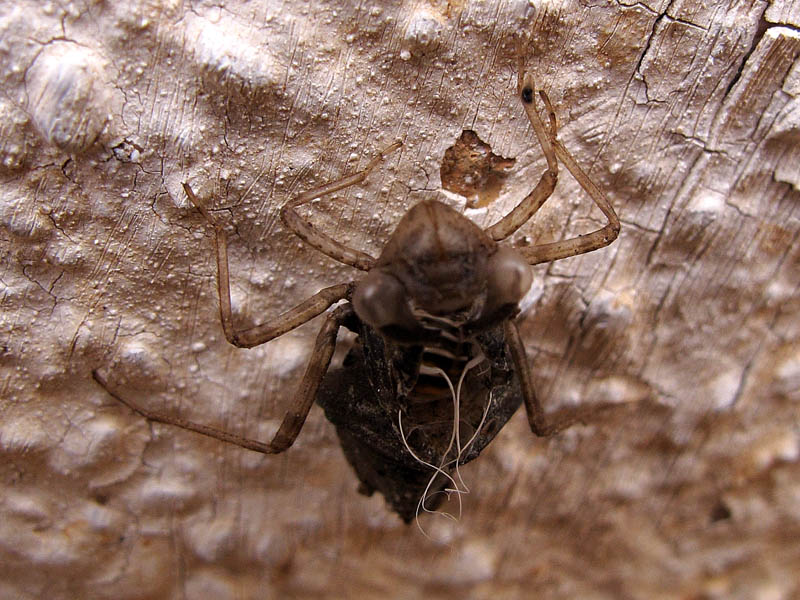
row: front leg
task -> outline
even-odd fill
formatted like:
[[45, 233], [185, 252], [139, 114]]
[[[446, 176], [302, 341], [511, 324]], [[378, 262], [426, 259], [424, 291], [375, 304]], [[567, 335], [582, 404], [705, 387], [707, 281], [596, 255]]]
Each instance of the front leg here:
[[541, 96], [549, 115], [549, 130], [546, 130], [543, 122], [537, 111], [535, 100], [534, 83], [531, 76], [520, 71], [518, 79], [518, 94], [547, 162], [547, 170], [543, 173], [534, 189], [508, 214], [499, 221], [486, 229], [487, 234], [496, 241], [505, 239], [516, 231], [532, 217], [552, 194], [558, 180], [558, 168], [554, 146], [556, 142], [557, 128], [555, 115], [551, 105], [544, 92], [539, 92]]
[[297, 213], [296, 208], [316, 198], [320, 198], [351, 186], [361, 183], [373, 169], [391, 153], [402, 147], [402, 141], [398, 140], [389, 146], [372, 159], [365, 168], [354, 174], [346, 175], [339, 179], [303, 193], [285, 204], [281, 210], [281, 218], [284, 224], [308, 244], [330, 257], [340, 262], [365, 271], [369, 270], [375, 262], [375, 258], [364, 252], [346, 246], [320, 231]]
[[227, 242], [227, 236], [223, 228], [209, 212], [202, 202], [198, 199], [189, 185], [185, 182], [183, 186], [188, 198], [204, 217], [207, 223], [215, 232], [215, 239], [217, 270], [217, 283], [221, 323], [226, 338], [232, 345], [243, 348], [248, 348], [260, 345], [285, 333], [305, 323], [323, 312], [336, 302], [350, 295], [352, 284], [341, 284], [325, 288], [293, 308], [279, 315], [266, 323], [245, 329], [234, 328], [230, 291], [230, 281]]
[[313, 350], [298, 390], [294, 404], [287, 412], [277, 432], [270, 442], [263, 442], [189, 420], [140, 407], [111, 389], [104, 378], [96, 371], [92, 372], [93, 377], [111, 396], [148, 420], [171, 425], [198, 433], [251, 450], [267, 454], [281, 453], [293, 444], [300, 431], [315, 400], [320, 383], [329, 366], [335, 347], [338, 330], [352, 314], [350, 305], [336, 308], [326, 319], [316, 339]]
[[601, 210], [608, 220], [607, 225], [595, 232], [558, 242], [530, 247], [520, 246], [516, 247], [531, 265], [552, 261], [592, 251], [604, 247], [615, 240], [620, 230], [620, 222], [613, 208], [605, 195], [580, 167], [572, 155], [557, 138], [557, 122], [551, 102], [545, 92], [540, 89], [539, 94], [549, 118], [549, 127], [547, 128], [538, 113], [535, 101], [535, 91], [533, 79], [520, 71], [518, 82], [518, 92], [524, 108], [547, 161], [548, 169], [544, 172], [535, 188], [508, 214], [485, 231], [496, 241], [505, 239], [516, 231], [532, 217], [553, 193], [558, 177], [557, 157], [563, 163], [579, 184]]
[[620, 230], [620, 222], [613, 208], [605, 195], [581, 168], [570, 152], [563, 145], [560, 141], [555, 140], [553, 146], [556, 154], [581, 186], [588, 194], [609, 221], [605, 226], [591, 233], [562, 241], [532, 246], [519, 246], [515, 247], [531, 265], [557, 260], [589, 252], [607, 246], [617, 238]]

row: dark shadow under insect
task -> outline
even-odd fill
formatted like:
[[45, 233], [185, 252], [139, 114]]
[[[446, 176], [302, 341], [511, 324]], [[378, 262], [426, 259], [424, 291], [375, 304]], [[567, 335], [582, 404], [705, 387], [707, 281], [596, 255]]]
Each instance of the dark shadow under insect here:
[[[338, 243], [296, 213], [297, 206], [361, 182], [388, 154], [402, 147], [402, 141], [392, 144], [359, 172], [306, 192], [288, 202], [281, 210], [282, 221], [307, 243], [337, 261], [367, 272], [362, 279], [325, 288], [292, 309], [263, 324], [245, 328], [234, 327], [231, 305], [226, 233], [187, 183], [184, 191], [215, 232], [220, 317], [227, 341], [240, 348], [257, 346], [286, 333], [345, 300], [327, 313], [295, 398], [271, 442], [264, 442], [140, 407], [111, 390], [97, 371], [92, 375], [112, 396], [149, 420], [170, 424], [266, 454], [282, 452], [293, 444], [315, 400], [335, 426], [344, 452], [360, 480], [362, 493], [380, 492], [405, 522], [412, 520], [426, 494], [425, 510], [436, 508], [453, 470], [478, 456], [523, 402], [532, 432], [540, 437], [553, 434], [586, 417], [587, 409], [561, 411], [547, 418], [533, 388], [531, 371], [514, 318], [533, 278], [528, 266], [573, 256], [609, 245], [619, 235], [619, 221], [609, 202], [557, 138], [556, 118], [546, 94], [539, 92], [550, 119], [547, 127], [537, 112], [532, 78], [520, 74], [517, 91], [548, 164], [533, 190], [510, 213], [485, 230], [440, 201], [423, 201], [404, 216], [378, 258]], [[558, 178], [559, 159], [609, 220], [604, 227], [586, 235], [537, 246], [499, 245], [535, 214], [552, 193]], [[328, 371], [340, 326], [351, 330], [359, 336], [340, 369]], [[455, 401], [442, 373], [452, 380], [464, 375], [464, 394]]]

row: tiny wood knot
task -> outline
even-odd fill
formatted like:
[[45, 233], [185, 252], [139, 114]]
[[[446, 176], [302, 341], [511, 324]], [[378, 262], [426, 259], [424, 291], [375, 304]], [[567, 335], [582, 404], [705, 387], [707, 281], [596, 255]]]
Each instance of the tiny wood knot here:
[[531, 87], [525, 86], [522, 90], [521, 95], [522, 101], [527, 104], [532, 103], [533, 99], [533, 91]]

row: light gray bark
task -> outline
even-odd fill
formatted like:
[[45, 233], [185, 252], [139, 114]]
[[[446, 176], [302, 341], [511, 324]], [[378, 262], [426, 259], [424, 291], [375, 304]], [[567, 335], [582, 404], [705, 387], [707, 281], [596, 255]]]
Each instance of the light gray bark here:
[[[34, 2], [0, 1], [0, 226], [0, 486], [0, 597], [23, 598], [473, 597], [478, 598], [789, 598], [799, 594], [800, 462], [800, 2], [661, 1], [283, 2]], [[537, 268], [521, 326], [544, 407], [614, 401], [621, 408], [547, 441], [532, 437], [521, 410], [481, 457], [461, 471], [470, 488], [461, 522], [422, 516], [428, 539], [387, 511], [381, 497], [364, 498], [320, 409], [314, 408], [293, 449], [270, 458], [144, 420], [110, 398], [90, 377], [97, 368], [130, 399], [263, 440], [274, 431], [295, 389], [320, 319], [255, 350], [238, 350], [226, 343], [218, 318], [212, 238], [180, 190], [183, 180], [221, 209], [217, 217], [230, 224], [234, 308], [241, 323], [258, 323], [323, 288], [359, 275], [298, 243], [276, 218], [287, 197], [357, 168], [395, 138], [406, 144], [360, 188], [312, 205], [313, 220], [339, 240], [375, 255], [405, 210], [423, 198], [439, 198], [463, 209], [464, 198], [439, 192], [442, 155], [467, 128], [515, 164], [496, 201], [467, 213], [483, 226], [495, 221], [532, 188], [545, 164], [516, 96], [517, 49], [556, 107], [562, 141], [608, 195], [623, 223], [620, 238], [609, 248]], [[523, 233], [533, 241], [552, 241], [598, 228], [603, 217], [563, 170], [556, 194]]]

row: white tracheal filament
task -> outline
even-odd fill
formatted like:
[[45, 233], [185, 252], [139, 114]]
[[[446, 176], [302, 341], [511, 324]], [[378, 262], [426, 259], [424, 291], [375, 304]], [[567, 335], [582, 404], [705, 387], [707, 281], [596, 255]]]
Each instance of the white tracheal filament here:
[[[449, 445], [442, 455], [440, 464], [436, 466], [421, 459], [410, 447], [402, 426], [402, 409], [398, 413], [398, 423], [402, 440], [407, 450], [415, 460], [434, 471], [417, 505], [415, 520], [418, 527], [424, 536], [429, 537], [420, 524], [419, 517], [421, 511], [438, 514], [455, 521], [460, 520], [462, 509], [462, 494], [468, 494], [470, 490], [463, 480], [459, 470], [459, 462], [461, 458], [474, 442], [482, 428], [489, 411], [492, 400], [492, 394], [490, 393], [480, 422], [471, 438], [462, 447], [460, 435], [460, 401], [462, 385], [468, 371], [486, 359], [483, 355], [478, 355], [465, 364], [455, 389], [446, 372], [437, 366], [430, 369], [444, 378], [450, 388], [453, 400], [453, 426]], [[454, 516], [450, 513], [426, 508], [425, 503], [429, 496], [430, 489], [438, 475], [442, 474], [451, 483], [451, 487], [447, 487], [438, 493], [446, 493], [449, 499], [451, 493], [457, 494], [458, 502], [458, 514]], [[456, 450], [456, 457], [448, 462], [447, 457], [455, 444]], [[445, 470], [455, 463], [455, 478]]]

